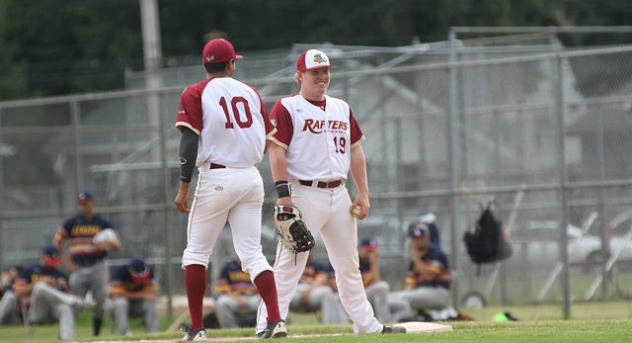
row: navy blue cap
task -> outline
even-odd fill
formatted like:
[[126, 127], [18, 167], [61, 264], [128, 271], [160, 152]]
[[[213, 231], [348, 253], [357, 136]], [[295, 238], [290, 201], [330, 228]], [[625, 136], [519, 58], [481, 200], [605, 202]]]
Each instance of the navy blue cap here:
[[144, 273], [147, 269], [147, 265], [143, 259], [139, 257], [132, 257], [129, 263], [129, 271], [135, 274], [140, 274]]
[[377, 250], [379, 246], [377, 238], [372, 236], [368, 236], [370, 237], [365, 237], [361, 239], [360, 246], [368, 248], [370, 250]]
[[87, 191], [82, 191], [84, 192], [80, 192], [77, 196], [77, 200], [80, 204], [92, 200], [94, 200], [94, 196], [91, 192]]
[[409, 227], [408, 232], [408, 236], [411, 238], [415, 238], [422, 237], [428, 234], [429, 229], [428, 229], [427, 225], [421, 223], [417, 225], [414, 224]]
[[57, 247], [51, 244], [47, 245], [42, 249], [42, 254], [44, 255], [53, 257], [58, 258], [59, 256], [59, 251]]

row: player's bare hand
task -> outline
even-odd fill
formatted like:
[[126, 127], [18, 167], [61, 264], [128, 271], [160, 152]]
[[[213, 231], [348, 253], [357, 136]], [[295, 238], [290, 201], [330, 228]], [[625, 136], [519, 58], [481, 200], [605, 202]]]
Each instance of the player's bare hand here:
[[293, 203], [291, 199], [291, 197], [284, 197], [277, 199], [276, 204], [281, 205], [293, 205]]
[[190, 212], [190, 208], [189, 208], [187, 203], [188, 199], [188, 184], [181, 182], [179, 191], [178, 192], [174, 201], [177, 210], [182, 213], [188, 213]]
[[349, 210], [354, 217], [360, 220], [365, 219], [368, 215], [369, 210], [370, 206], [368, 195], [364, 194], [358, 194], [352, 204]]

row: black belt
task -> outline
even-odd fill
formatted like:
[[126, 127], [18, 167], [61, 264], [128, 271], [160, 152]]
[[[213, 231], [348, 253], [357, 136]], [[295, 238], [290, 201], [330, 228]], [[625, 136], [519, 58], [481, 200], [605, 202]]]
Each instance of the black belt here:
[[339, 186], [343, 183], [343, 182], [342, 178], [338, 180], [327, 182], [319, 181], [315, 183], [313, 182], [315, 181], [303, 180], [298, 180], [301, 185], [307, 186], [311, 186], [319, 188], [335, 188]]
[[210, 169], [219, 169], [226, 168], [226, 166], [219, 164], [214, 163], [210, 163]]

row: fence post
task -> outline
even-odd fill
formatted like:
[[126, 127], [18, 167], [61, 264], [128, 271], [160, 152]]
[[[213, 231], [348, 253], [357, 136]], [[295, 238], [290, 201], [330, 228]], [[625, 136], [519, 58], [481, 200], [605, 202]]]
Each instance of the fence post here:
[[[3, 157], [0, 152], [0, 251], [5, 252], [4, 245], [4, 239], [3, 241], [4, 231], [3, 224], [4, 216], [3, 212], [5, 207], [4, 206], [4, 196], [6, 193], [4, 189], [3, 162]], [[0, 268], [2, 268], [4, 262], [3, 253], [0, 253]], [[3, 145], [3, 134], [1, 129], [0, 131], [0, 149]], [[0, 128], [2, 128], [2, 108], [0, 108]]]
[[80, 112], [79, 105], [78, 101], [72, 101], [70, 104], [70, 110], [72, 122], [73, 129], [74, 147], [73, 145], [75, 156], [75, 180], [76, 192], [83, 191], [85, 185], [82, 170], [82, 156], [80, 145], [81, 147], [80, 126]]
[[[608, 278], [608, 274], [609, 272], [606, 266], [611, 251], [608, 240], [606, 238], [606, 225], [608, 225], [606, 218], [604, 200], [606, 196], [605, 191], [603, 187], [599, 187], [598, 197], [599, 201], [599, 232], [601, 243], [601, 250], [606, 253], [600, 266], [600, 273], [601, 271], [603, 281], [601, 285], [602, 295], [602, 299], [606, 300], [609, 295]], [[597, 159], [599, 176], [599, 181], [605, 181], [605, 172], [604, 129], [603, 116], [599, 116], [599, 123], [596, 144]]]
[[[450, 169], [451, 225], [450, 233], [451, 238], [450, 251], [450, 262], [453, 272], [459, 271], [458, 256], [458, 233], [459, 223], [458, 218], [459, 214], [458, 187], [459, 170], [458, 165], [458, 135], [459, 131], [457, 126], [458, 116], [457, 74], [456, 64], [456, 33], [452, 28], [449, 33], [450, 49], [449, 86], [449, 94], [448, 143], [449, 149], [448, 154]], [[458, 274], [454, 273], [457, 276], [452, 280], [451, 289], [453, 306], [458, 309], [459, 305]]]
[[559, 249], [562, 263], [563, 263], [561, 283], [561, 289], [563, 297], [563, 319], [570, 319], [571, 315], [570, 292], [570, 280], [568, 260], [568, 239], [567, 230], [568, 224], [567, 181], [567, 173], [565, 149], [565, 129], [564, 125], [565, 109], [564, 87], [563, 64], [564, 61], [562, 56], [557, 54], [555, 60], [555, 79], [553, 83], [555, 102], [555, 111], [558, 140], [559, 185], [560, 199], [560, 234]]

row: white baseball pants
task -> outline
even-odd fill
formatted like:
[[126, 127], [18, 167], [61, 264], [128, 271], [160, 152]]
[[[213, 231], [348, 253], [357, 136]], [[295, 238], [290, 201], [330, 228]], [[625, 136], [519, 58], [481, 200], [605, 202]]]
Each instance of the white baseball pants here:
[[[301, 185], [297, 182], [292, 182], [292, 201], [301, 210], [305, 224], [314, 235], [321, 235], [331, 263], [335, 271], [338, 293], [344, 309], [352, 320], [355, 333], [370, 333], [382, 331], [382, 326], [375, 317], [365, 292], [360, 273], [357, 246], [357, 220], [351, 216], [349, 210], [352, 203], [347, 190], [344, 186], [328, 189], [323, 189]], [[282, 319], [287, 317], [289, 305], [296, 291], [297, 284], [305, 268], [309, 252], [298, 254], [295, 260], [295, 254], [285, 248], [281, 244], [277, 244], [277, 252], [274, 270], [277, 289], [279, 296], [279, 306]], [[266, 326], [267, 311], [262, 301], [260, 305], [257, 320], [257, 332], [262, 331]]]
[[261, 229], [262, 207], [264, 195], [263, 182], [259, 172], [256, 167], [211, 169], [206, 165], [199, 168], [199, 177], [189, 215], [187, 233], [187, 245], [184, 251], [182, 261], [182, 267], [195, 264], [207, 267], [216, 242], [227, 221], [230, 225], [234, 247], [237, 254], [241, 261], [242, 269], [250, 275], [252, 282], [261, 272], [272, 269], [262, 252], [261, 239]]

